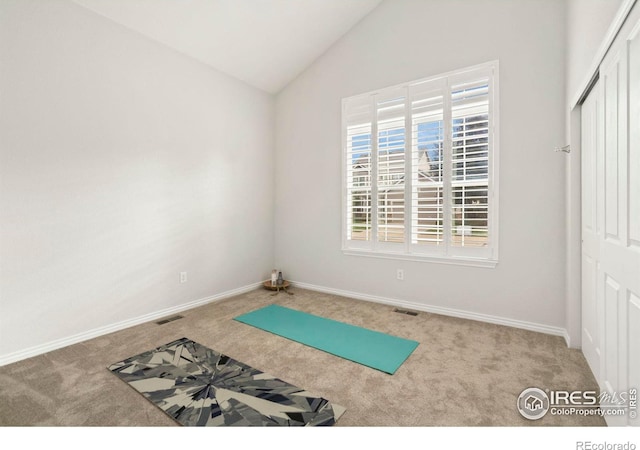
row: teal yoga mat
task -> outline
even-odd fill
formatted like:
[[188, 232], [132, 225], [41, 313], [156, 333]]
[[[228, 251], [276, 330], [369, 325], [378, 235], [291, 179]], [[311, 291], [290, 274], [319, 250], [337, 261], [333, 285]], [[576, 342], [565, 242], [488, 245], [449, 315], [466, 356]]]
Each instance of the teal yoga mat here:
[[390, 374], [394, 373], [416, 348], [419, 343], [414, 341], [363, 328], [277, 305], [270, 305], [263, 308], [235, 317], [235, 320], [329, 353]]

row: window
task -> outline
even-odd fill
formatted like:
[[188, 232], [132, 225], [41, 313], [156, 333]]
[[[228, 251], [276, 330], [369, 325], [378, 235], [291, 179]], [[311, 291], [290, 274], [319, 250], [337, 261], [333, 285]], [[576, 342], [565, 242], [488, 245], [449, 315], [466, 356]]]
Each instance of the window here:
[[487, 64], [376, 91], [344, 99], [342, 104], [344, 184], [343, 193], [343, 251], [352, 254], [438, 261], [488, 266], [495, 266], [497, 259], [497, 80], [498, 62]]

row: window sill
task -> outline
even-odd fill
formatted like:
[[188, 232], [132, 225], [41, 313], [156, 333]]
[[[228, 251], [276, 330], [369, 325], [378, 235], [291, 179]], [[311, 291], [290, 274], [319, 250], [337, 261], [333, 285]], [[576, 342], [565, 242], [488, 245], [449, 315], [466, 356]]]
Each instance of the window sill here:
[[482, 258], [442, 256], [435, 256], [420, 254], [398, 253], [374, 251], [369, 250], [351, 249], [342, 249], [344, 255], [389, 259], [435, 263], [486, 268], [494, 268], [498, 265], [498, 260]]

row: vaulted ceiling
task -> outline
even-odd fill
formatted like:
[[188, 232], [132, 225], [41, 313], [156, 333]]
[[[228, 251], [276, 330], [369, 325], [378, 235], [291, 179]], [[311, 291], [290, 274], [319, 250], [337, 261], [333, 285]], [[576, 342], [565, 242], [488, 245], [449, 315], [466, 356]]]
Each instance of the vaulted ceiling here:
[[378, 5], [382, 0], [73, 0], [78, 4], [202, 62], [212, 67], [269, 93], [277, 93], [298, 75], [351, 28]]

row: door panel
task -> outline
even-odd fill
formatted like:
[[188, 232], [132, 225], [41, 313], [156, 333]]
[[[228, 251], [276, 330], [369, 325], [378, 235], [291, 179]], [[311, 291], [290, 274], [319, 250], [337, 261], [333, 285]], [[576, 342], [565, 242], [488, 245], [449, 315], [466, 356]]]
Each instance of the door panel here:
[[616, 239], [618, 238], [618, 218], [619, 214], [618, 203], [618, 133], [613, 130], [618, 130], [618, 106], [619, 94], [618, 90], [619, 84], [619, 53], [612, 64], [604, 74], [604, 82], [605, 142], [604, 153], [605, 159], [604, 176], [604, 198], [605, 202], [604, 209], [605, 214], [604, 218], [606, 237]]
[[605, 363], [604, 370], [602, 377], [608, 391], [614, 391], [619, 384], [618, 379], [618, 368], [619, 362], [617, 333], [619, 328], [618, 314], [619, 310], [620, 285], [613, 279], [605, 275], [605, 318], [604, 316], [605, 328], [604, 338], [605, 346], [604, 350], [605, 358]]
[[628, 62], [629, 84], [628, 90], [629, 120], [629, 130], [628, 163], [629, 168], [628, 173], [629, 178], [628, 187], [629, 222], [629, 244], [640, 251], [640, 30], [636, 29], [635, 33], [631, 35], [628, 44]]
[[[636, 389], [636, 397], [640, 388], [640, 18], [637, 22], [627, 41], [628, 101], [628, 120], [627, 173], [628, 179], [626, 188], [628, 217], [627, 252], [629, 259], [625, 262], [630, 267], [628, 276], [630, 280], [626, 302], [627, 322], [627, 334], [626, 339], [628, 386], [632, 389]], [[629, 425], [640, 426], [640, 417], [636, 414], [635, 418], [629, 418]], [[635, 413], [640, 413], [637, 408]]]
[[591, 93], [582, 106], [581, 117], [582, 139], [581, 159], [582, 199], [581, 205], [582, 213], [582, 333], [582, 349], [588, 363], [597, 379], [600, 375], [600, 332], [597, 319], [599, 315], [596, 301], [597, 273], [597, 251], [598, 245], [596, 215], [597, 207], [596, 197], [597, 193], [596, 153], [598, 137], [598, 112], [600, 108], [599, 84], [595, 84]]

